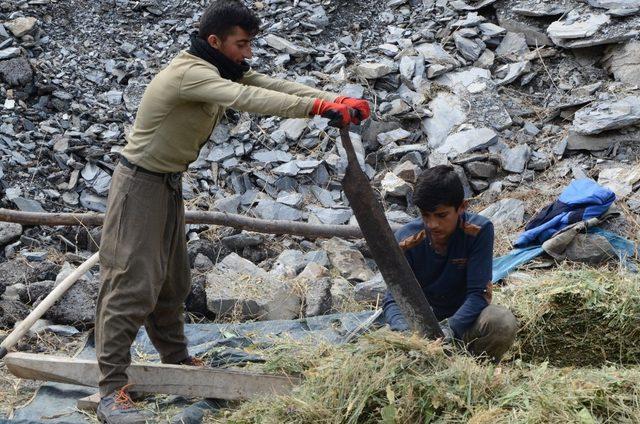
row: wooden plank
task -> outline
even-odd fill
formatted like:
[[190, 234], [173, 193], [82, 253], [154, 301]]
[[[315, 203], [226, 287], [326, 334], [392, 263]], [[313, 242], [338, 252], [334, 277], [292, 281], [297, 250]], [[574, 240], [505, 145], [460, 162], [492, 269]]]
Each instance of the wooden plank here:
[[[274, 394], [285, 394], [302, 381], [296, 377], [282, 376], [244, 371], [237, 369], [226, 369], [150, 363], [132, 364], [128, 370], [129, 382], [133, 385], [132, 390], [137, 392], [169, 394], [230, 400], [245, 400], [259, 395]], [[99, 376], [97, 361], [55, 356], [24, 353], [10, 353], [4, 359], [7, 369], [17, 377], [26, 379], [48, 381], [97, 387]]]
[[98, 392], [94, 394], [77, 400], [76, 405], [79, 410], [94, 412], [97, 410], [98, 403], [99, 403], [101, 398]]

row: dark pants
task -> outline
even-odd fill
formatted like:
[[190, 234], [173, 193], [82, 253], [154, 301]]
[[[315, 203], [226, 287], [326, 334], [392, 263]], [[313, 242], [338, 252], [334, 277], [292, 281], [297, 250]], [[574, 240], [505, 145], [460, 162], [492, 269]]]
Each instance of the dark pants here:
[[502, 306], [496, 305], [488, 305], [481, 313], [472, 326], [465, 333], [462, 338], [468, 349], [471, 353], [478, 356], [485, 355], [498, 362], [514, 342], [518, 328], [518, 323], [515, 317], [510, 310]]
[[140, 327], [144, 324], [148, 335], [164, 363], [179, 363], [188, 357], [186, 339], [184, 335], [184, 302], [189, 292], [191, 280], [187, 254], [183, 204], [180, 179], [151, 175], [130, 169], [119, 164], [114, 172], [110, 190], [100, 246], [100, 259], [102, 284], [97, 303], [95, 333], [97, 358], [101, 374], [99, 385], [101, 395], [105, 396], [128, 383], [126, 371], [131, 362], [130, 348]]

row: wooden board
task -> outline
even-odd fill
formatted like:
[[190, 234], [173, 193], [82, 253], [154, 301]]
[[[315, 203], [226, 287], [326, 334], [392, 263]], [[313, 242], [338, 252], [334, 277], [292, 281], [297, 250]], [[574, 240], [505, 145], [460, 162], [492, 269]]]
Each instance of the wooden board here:
[[[230, 400], [244, 400], [259, 395], [288, 393], [296, 385], [300, 383], [300, 378], [251, 372], [235, 369], [210, 368], [150, 363], [133, 364], [128, 368], [129, 381], [133, 386], [131, 391], [150, 393], [158, 393]], [[98, 387], [99, 371], [97, 361], [56, 356], [25, 353], [10, 353], [4, 359], [7, 369], [17, 377], [26, 379], [57, 382], [94, 387]]]
[[98, 392], [94, 394], [77, 400], [76, 406], [80, 410], [94, 412], [96, 411], [101, 398]]

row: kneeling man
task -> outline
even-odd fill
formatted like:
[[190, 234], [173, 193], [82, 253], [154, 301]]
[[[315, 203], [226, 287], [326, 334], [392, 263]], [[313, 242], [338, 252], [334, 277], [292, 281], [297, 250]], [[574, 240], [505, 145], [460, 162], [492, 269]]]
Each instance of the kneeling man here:
[[[414, 202], [421, 212], [421, 217], [407, 224], [396, 232], [396, 237], [442, 328], [447, 340], [455, 339], [463, 341], [472, 354], [487, 356], [497, 362], [513, 343], [518, 326], [515, 316], [506, 308], [492, 304], [492, 266], [494, 235], [493, 225], [488, 219], [465, 211], [464, 191], [460, 179], [451, 166], [435, 166], [424, 171], [419, 177], [413, 196]], [[385, 320], [393, 330], [404, 331], [410, 328], [393, 298], [388, 291], [383, 302]]]

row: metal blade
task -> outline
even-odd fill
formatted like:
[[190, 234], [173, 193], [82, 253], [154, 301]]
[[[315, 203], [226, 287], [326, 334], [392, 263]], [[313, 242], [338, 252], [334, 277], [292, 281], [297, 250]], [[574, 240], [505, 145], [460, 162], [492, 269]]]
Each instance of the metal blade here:
[[412, 329], [427, 337], [438, 338], [443, 336], [437, 320], [413, 272], [396, 240], [384, 213], [382, 205], [376, 197], [367, 177], [360, 167], [350, 138], [348, 128], [342, 128], [340, 132], [342, 143], [347, 155], [348, 165], [342, 182], [343, 188], [370, 250], [392, 295]]

